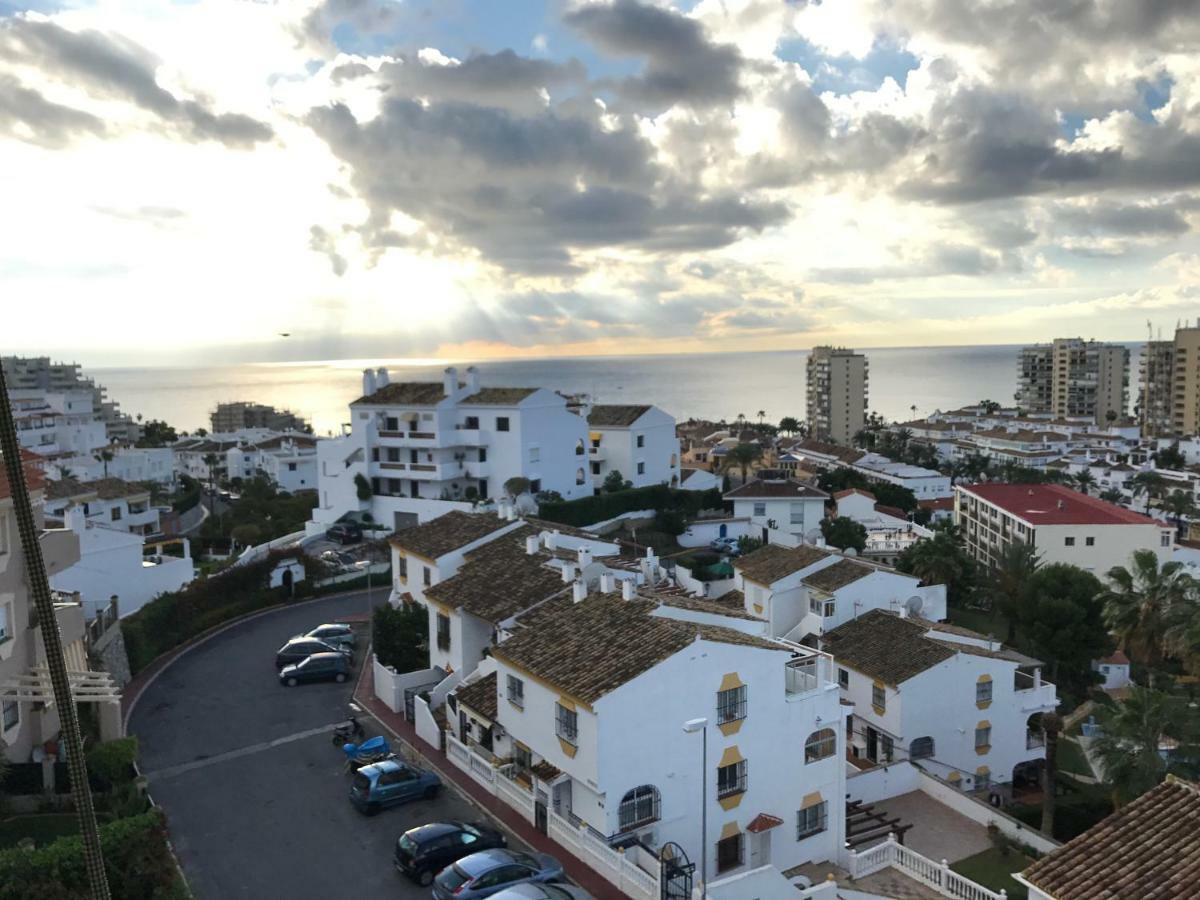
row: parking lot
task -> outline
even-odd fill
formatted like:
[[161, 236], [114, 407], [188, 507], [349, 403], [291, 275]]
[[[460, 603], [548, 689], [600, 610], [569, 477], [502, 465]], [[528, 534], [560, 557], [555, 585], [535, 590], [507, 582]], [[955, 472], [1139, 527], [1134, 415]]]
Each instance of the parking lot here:
[[[272, 662], [274, 652], [287, 638], [325, 621], [366, 612], [366, 596], [362, 594], [321, 600], [266, 615], [228, 630], [175, 661], [142, 693], [128, 727], [140, 740], [142, 766], [154, 798], [166, 811], [174, 845], [194, 892], [199, 898], [326, 897], [381, 891], [387, 896], [426, 897], [430, 894], [393, 872], [391, 850], [400, 832], [419, 824], [451, 818], [480, 819], [480, 813], [447, 785], [437, 799], [393, 807], [370, 819], [360, 815], [348, 804], [349, 775], [343, 773], [342, 753], [331, 742], [330, 727], [346, 715], [354, 682], [315, 684], [286, 688], [279, 685]], [[361, 640], [356, 657], [356, 671], [366, 648]], [[364, 721], [369, 734], [379, 733], [373, 722]]]

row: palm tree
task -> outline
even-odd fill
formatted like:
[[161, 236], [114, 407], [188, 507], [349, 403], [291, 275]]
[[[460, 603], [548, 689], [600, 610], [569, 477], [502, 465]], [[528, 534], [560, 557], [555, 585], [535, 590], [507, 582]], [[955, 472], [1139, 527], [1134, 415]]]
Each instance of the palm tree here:
[[1189, 592], [1195, 589], [1196, 583], [1185, 571], [1182, 563], [1175, 561], [1165, 562], [1160, 568], [1158, 558], [1151, 549], [1134, 551], [1131, 571], [1122, 566], [1114, 567], [1106, 574], [1112, 586], [1101, 593], [1105, 623], [1117, 636], [1125, 650], [1145, 664], [1156, 665], [1161, 661], [1169, 630], [1180, 614], [1180, 608], [1187, 608]]
[[789, 416], [781, 419], [778, 426], [780, 431], [793, 436], [800, 428], [800, 422], [794, 417]]
[[897, 568], [920, 579], [926, 585], [944, 584], [947, 588], [948, 600], [955, 603], [973, 575], [973, 564], [963, 548], [959, 529], [953, 525], [934, 527], [934, 535], [926, 540], [919, 541], [903, 553], [897, 563]]
[[1095, 479], [1089, 468], [1085, 468], [1073, 478], [1076, 487], [1085, 495], [1089, 493], [1089, 487], [1094, 487], [1096, 483]]
[[216, 474], [216, 468], [219, 462], [219, 456], [214, 453], [209, 453], [202, 457], [207, 469], [209, 493], [210, 514], [215, 513], [215, 493], [214, 486]]
[[1134, 498], [1144, 494], [1146, 498], [1145, 510], [1149, 511], [1151, 500], [1161, 494], [1166, 484], [1164, 477], [1153, 471], [1143, 471], [1132, 477], [1128, 483]]
[[1016, 636], [1017, 622], [1027, 614], [1031, 605], [1033, 576], [1040, 563], [1040, 558], [1032, 545], [1020, 540], [1015, 540], [1002, 549], [997, 565], [991, 573], [991, 584], [987, 591], [994, 611], [999, 611], [1007, 617], [1008, 625], [1006, 643], [1013, 643]]
[[910, 410], [912, 414], [914, 420], [916, 419], [917, 409], [916, 404], [910, 405]]
[[1200, 598], [1194, 590], [1186, 593], [1184, 603], [1174, 609], [1171, 613], [1165, 634], [1164, 641], [1167, 651], [1181, 660], [1189, 672], [1200, 675]]
[[748, 470], [762, 455], [762, 449], [759, 445], [751, 443], [740, 443], [728, 451], [721, 465], [721, 469], [723, 473], [735, 468], [740, 469], [743, 485], [748, 479]]
[[1196, 508], [1192, 498], [1182, 490], [1174, 490], [1163, 499], [1162, 505], [1165, 512], [1174, 517], [1178, 536], [1183, 538], [1184, 524], [1184, 517], [1193, 514]]
[[757, 414], [759, 421], [760, 426], [762, 425], [766, 415], [765, 411], [760, 409]]
[[108, 477], [108, 463], [112, 461], [114, 457], [113, 452], [109, 449], [106, 448], [101, 450], [96, 458], [102, 462], [103, 466], [103, 476], [106, 480]]
[[1120, 490], [1115, 488], [1108, 488], [1101, 492], [1099, 496], [1100, 499], [1113, 504], [1122, 504], [1124, 497]]
[[1043, 772], [1043, 810], [1041, 826], [1042, 833], [1049, 837], [1053, 836], [1057, 781], [1057, 756], [1059, 733], [1062, 727], [1062, 719], [1054, 712], [1042, 713], [1041, 720], [1042, 727], [1045, 734], [1045, 766]]
[[1167, 694], [1134, 685], [1126, 700], [1112, 707], [1099, 708], [1096, 718], [1102, 732], [1090, 747], [1099, 760], [1104, 780], [1112, 788], [1114, 805], [1119, 807], [1141, 795], [1159, 783], [1166, 774], [1168, 766], [1160, 752], [1161, 739], [1173, 733], [1178, 734], [1181, 726], [1180, 707]]

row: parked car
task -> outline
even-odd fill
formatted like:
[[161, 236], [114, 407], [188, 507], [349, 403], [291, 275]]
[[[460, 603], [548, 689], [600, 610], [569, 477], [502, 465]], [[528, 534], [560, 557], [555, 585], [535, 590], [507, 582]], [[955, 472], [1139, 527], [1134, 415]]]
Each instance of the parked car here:
[[356, 636], [351, 625], [340, 623], [327, 623], [319, 626], [302, 635], [297, 635], [293, 640], [312, 638], [322, 641], [332, 646], [336, 649], [346, 648], [353, 650], [356, 644]]
[[435, 797], [441, 785], [440, 779], [436, 774], [417, 768], [397, 759], [389, 759], [360, 768], [353, 777], [349, 794], [352, 805], [365, 815], [373, 815], [384, 807], [416, 799], [431, 799]]
[[486, 825], [453, 821], [446, 823], [431, 823], [411, 829], [398, 838], [394, 854], [394, 864], [397, 869], [422, 886], [431, 884], [435, 875], [448, 865], [470, 854], [487, 849], [506, 847], [507, 841], [502, 833]]
[[327, 539], [343, 545], [356, 543], [361, 541], [363, 537], [363, 533], [361, 527], [353, 523], [336, 523], [324, 532]]
[[507, 888], [493, 895], [493, 900], [595, 900], [590, 893], [572, 884], [558, 883], [526, 883]]
[[352, 675], [352, 664], [350, 658], [342, 652], [332, 651], [315, 653], [294, 664], [284, 666], [279, 673], [280, 684], [291, 687], [301, 683], [332, 680], [340, 683], [345, 681]]
[[314, 654], [330, 652], [340, 652], [351, 656], [351, 651], [313, 637], [306, 636], [289, 639], [277, 652], [275, 659], [275, 665], [278, 670], [290, 664], [298, 663], [307, 657]]
[[434, 880], [434, 897], [438, 900], [473, 900], [491, 896], [516, 885], [529, 882], [541, 883], [559, 880], [564, 877], [563, 868], [557, 860], [547, 854], [528, 854], [505, 849], [493, 849], [469, 855], [448, 866]]
[[737, 539], [729, 537], [719, 537], [710, 542], [710, 549], [720, 553], [735, 555], [740, 554], [740, 548]]

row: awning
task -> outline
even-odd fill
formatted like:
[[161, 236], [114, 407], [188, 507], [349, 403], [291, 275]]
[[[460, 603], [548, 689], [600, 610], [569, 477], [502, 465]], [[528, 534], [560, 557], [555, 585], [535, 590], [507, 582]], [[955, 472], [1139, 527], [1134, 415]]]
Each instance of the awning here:
[[748, 825], [746, 830], [752, 833], [761, 833], [783, 824], [783, 819], [767, 814], [758, 814]]
[[[0, 697], [11, 700], [54, 704], [54, 695], [48, 670], [44, 667], [36, 667], [27, 673], [15, 676], [0, 684]], [[115, 703], [120, 701], [120, 693], [109, 672], [83, 671], [68, 671], [68, 678], [73, 698], [77, 702], [102, 702]]]

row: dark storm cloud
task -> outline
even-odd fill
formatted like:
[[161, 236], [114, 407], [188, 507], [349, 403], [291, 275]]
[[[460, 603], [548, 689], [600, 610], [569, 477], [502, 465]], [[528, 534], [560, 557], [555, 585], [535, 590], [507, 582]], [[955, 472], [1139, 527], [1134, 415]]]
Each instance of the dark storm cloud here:
[[628, 0], [616, 0], [611, 3], [591, 3], [568, 12], [564, 20], [601, 49], [612, 54], [642, 58], [646, 62], [641, 74], [613, 82], [613, 86], [622, 97], [636, 104], [654, 108], [664, 108], [680, 103], [700, 109], [730, 103], [741, 94], [739, 77], [743, 61], [740, 52], [732, 45], [712, 43], [700, 23], [678, 12]]
[[0, 73], [0, 133], [52, 149], [60, 149], [78, 137], [88, 135], [103, 135], [105, 131], [103, 122], [88, 113], [46, 100], [39, 92], [23, 85], [13, 76]]
[[215, 140], [231, 147], [247, 148], [272, 137], [272, 128], [246, 115], [214, 112], [197, 100], [180, 100], [157, 84], [155, 78], [158, 61], [146, 49], [124, 37], [91, 30], [72, 32], [51, 22], [12, 17], [0, 25], [0, 58], [38, 67], [50, 74], [62, 77], [91, 94], [121, 98], [173, 125], [185, 136], [194, 140]]

